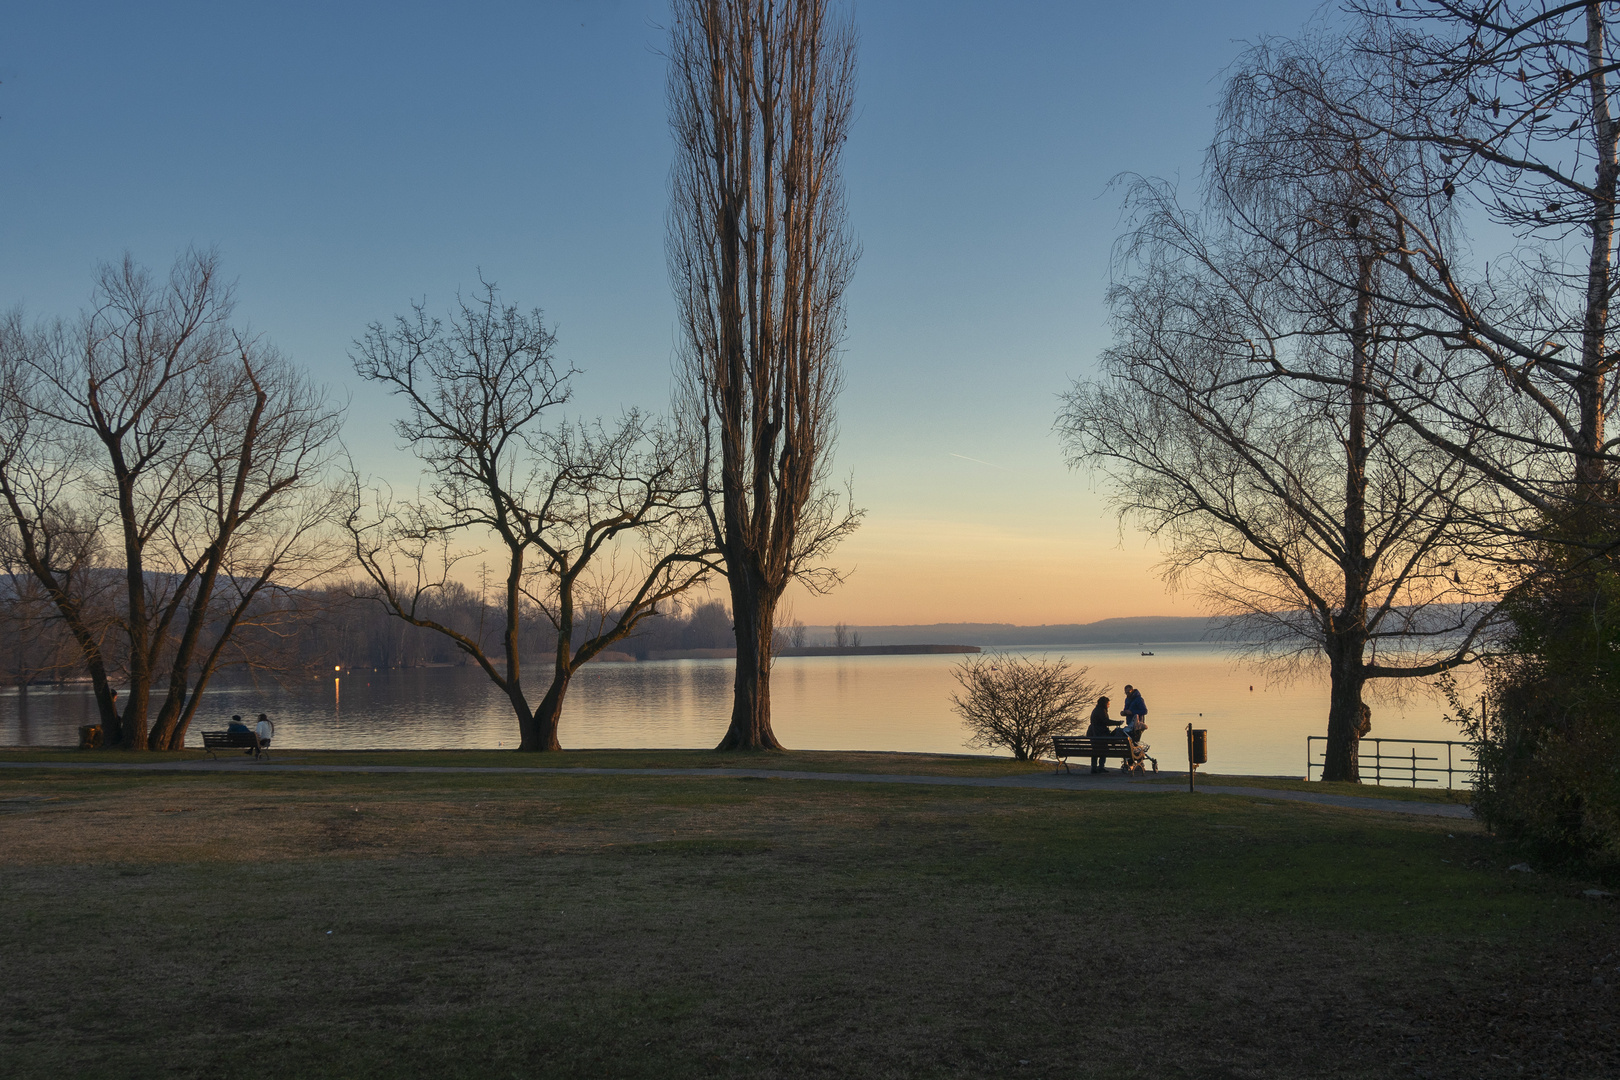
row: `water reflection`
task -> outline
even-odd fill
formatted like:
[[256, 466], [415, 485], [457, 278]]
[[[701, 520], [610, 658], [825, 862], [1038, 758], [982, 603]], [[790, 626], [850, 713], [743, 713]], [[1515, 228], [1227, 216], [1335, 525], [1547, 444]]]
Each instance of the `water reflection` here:
[[[293, 748], [494, 748], [515, 746], [518, 731], [507, 699], [474, 667], [345, 673], [339, 683], [325, 675], [290, 687], [220, 679], [213, 684], [189, 735], [188, 745], [201, 745], [201, 729], [221, 726], [232, 714], [268, 713], [276, 721], [278, 745]], [[1142, 688], [1150, 709], [1147, 739], [1166, 768], [1177, 767], [1186, 723], [1209, 728], [1213, 771], [1304, 775], [1305, 737], [1325, 731], [1327, 692], [1323, 678], [1272, 686], [1220, 648], [1191, 644], [1152, 646], [1155, 656], [1140, 656], [1137, 645], [1024, 648], [1020, 653], [1061, 655], [1090, 668], [1091, 677], [1118, 690], [1127, 681]], [[772, 679], [773, 725], [784, 744], [795, 748], [964, 752], [964, 728], [950, 708], [953, 657], [947, 656], [785, 657], [776, 664]], [[730, 713], [732, 663], [721, 659], [590, 665], [574, 680], [560, 738], [567, 747], [712, 747], [724, 733]], [[95, 722], [95, 705], [87, 686], [0, 693], [0, 745], [72, 745], [79, 725]], [[1374, 706], [1374, 736], [1457, 739], [1432, 698], [1416, 697], [1401, 706]]]

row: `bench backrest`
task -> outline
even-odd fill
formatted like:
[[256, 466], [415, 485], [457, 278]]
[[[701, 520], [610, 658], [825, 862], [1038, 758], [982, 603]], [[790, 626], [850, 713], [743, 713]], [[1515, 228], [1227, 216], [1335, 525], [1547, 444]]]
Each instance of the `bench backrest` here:
[[257, 746], [255, 736], [251, 733], [221, 731], [203, 731], [204, 748], [245, 748]]
[[1129, 746], [1129, 741], [1124, 735], [1095, 738], [1088, 736], [1054, 736], [1052, 740], [1055, 754], [1060, 757], [1073, 756], [1106, 756], [1112, 753], [1116, 754]]

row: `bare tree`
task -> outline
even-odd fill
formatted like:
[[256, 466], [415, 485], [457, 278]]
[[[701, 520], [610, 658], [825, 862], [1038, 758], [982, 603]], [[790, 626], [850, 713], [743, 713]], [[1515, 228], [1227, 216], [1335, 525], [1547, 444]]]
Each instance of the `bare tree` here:
[[827, 484], [835, 431], [833, 404], [841, 382], [838, 352], [844, 330], [843, 296], [858, 254], [846, 228], [840, 160], [852, 113], [855, 78], [855, 34], [852, 25], [832, 20], [825, 0], [675, 0], [670, 46], [669, 103], [676, 148], [667, 251], [683, 329], [682, 361], [689, 418], [701, 429], [704, 465], [720, 498], [708, 510], [715, 546], [722, 551], [732, 602], [738, 656], [732, 717], [719, 749], [778, 749], [770, 720], [769, 682], [776, 606], [791, 580], [821, 591], [840, 579], [823, 561], [836, 543], [855, 528], [860, 513]]
[[[1141, 181], [1132, 192], [1140, 226], [1123, 248], [1124, 274], [1110, 294], [1117, 342], [1104, 356], [1102, 377], [1070, 391], [1060, 422], [1073, 464], [1097, 464], [1111, 480], [1115, 506], [1166, 544], [1166, 573], [1173, 582], [1193, 582], [1263, 655], [1276, 659], [1326, 658], [1331, 677], [1325, 779], [1358, 781], [1357, 742], [1367, 731], [1366, 682], [1434, 675], [1473, 660], [1496, 607], [1474, 557], [1482, 540], [1467, 511], [1489, 484], [1451, 456], [1436, 451], [1368, 397], [1371, 371], [1420, 362], [1417, 346], [1381, 338], [1376, 260], [1363, 243], [1316, 231], [1307, 237], [1314, 250], [1289, 258], [1348, 264], [1349, 288], [1324, 288], [1320, 277], [1292, 274], [1266, 238], [1206, 228], [1179, 208], [1164, 185]], [[1325, 373], [1324, 381], [1293, 380], [1274, 368]]]
[[[548, 413], [568, 400], [573, 369], [559, 369], [553, 358], [555, 340], [538, 310], [526, 314], [501, 302], [496, 287], [487, 283], [476, 300], [461, 300], [447, 327], [418, 304], [390, 327], [374, 323], [356, 347], [356, 370], [404, 398], [410, 414], [397, 425], [400, 435], [428, 466], [432, 484], [423, 497], [397, 505], [355, 482], [348, 527], [356, 558], [370, 581], [373, 596], [396, 618], [447, 637], [506, 694], [519, 721], [521, 750], [559, 750], [558, 726], [567, 689], [578, 667], [633, 632], [662, 605], [703, 580], [713, 567], [701, 516], [705, 487], [691, 448], [666, 428], [633, 411], [616, 425], [544, 424]], [[432, 600], [450, 588], [455, 565], [483, 554], [466, 544], [492, 537], [505, 551], [499, 667], [479, 628], [451, 625], [432, 614]], [[538, 708], [531, 706], [522, 682], [523, 619], [547, 619], [556, 631], [550, 682]]]
[[1073, 668], [1064, 660], [1048, 661], [1003, 654], [971, 656], [951, 670], [963, 692], [952, 694], [953, 710], [962, 716], [971, 733], [967, 746], [984, 749], [1005, 748], [1019, 761], [1036, 760], [1051, 744], [1052, 736], [1073, 733], [1079, 727], [1091, 703], [1108, 688], [1088, 681], [1086, 667]]
[[[1289, 235], [1274, 211], [1292, 205], [1290, 193], [1329, 182], [1354, 186], [1361, 195], [1357, 229], [1376, 249], [1386, 337], [1430, 343], [1428, 364], [1379, 369], [1369, 392], [1424, 439], [1487, 476], [1515, 501], [1544, 515], [1569, 502], [1614, 504], [1617, 454], [1606, 424], [1615, 402], [1612, 298], [1618, 284], [1614, 262], [1616, 199], [1620, 186], [1620, 129], [1607, 86], [1620, 60], [1612, 35], [1618, 15], [1612, 5], [1531, 0], [1372, 0], [1349, 5], [1363, 20], [1351, 38], [1269, 43], [1248, 55], [1230, 84], [1210, 165], [1229, 211], [1254, 234]], [[1512, 235], [1493, 251], [1456, 227], [1463, 207]], [[1503, 525], [1522, 532], [1531, 518], [1509, 512]], [[1291, 377], [1324, 380], [1334, 376], [1277, 367]], [[1345, 276], [1318, 265], [1311, 271], [1348, 285]]]
[[598, 423], [562, 427], [548, 442], [554, 474], [548, 493], [550, 528], [534, 530], [533, 541], [546, 557], [542, 589], [531, 595], [557, 633], [552, 682], [539, 709], [542, 722], [555, 733], [565, 691], [578, 667], [634, 633], [643, 620], [656, 615], [684, 592], [706, 581], [716, 565], [702, 516], [704, 478], [692, 470], [693, 454], [673, 431], [632, 411], [613, 429]]
[[[60, 681], [82, 668], [80, 651], [43, 586], [29, 569], [22, 554], [19, 532], [6, 517], [0, 517], [0, 640], [7, 643], [6, 654], [0, 663], [6, 679], [24, 690], [34, 681]], [[95, 561], [96, 553], [79, 532], [53, 520], [35, 534], [36, 543], [42, 540], [55, 551], [45, 560], [73, 585]], [[108, 622], [98, 613], [90, 618], [104, 633]], [[58, 543], [77, 536], [82, 542], [71, 545]]]
[[[231, 327], [232, 301], [212, 254], [183, 255], [163, 283], [129, 259], [102, 269], [92, 310], [77, 321], [27, 330], [15, 319], [4, 336], [9, 415], [0, 437], [0, 487], [22, 557], [80, 646], [100, 707], [107, 743], [131, 748], [178, 749], [203, 692], [238, 624], [289, 569], [325, 569], [321, 528], [329, 509], [325, 473], [341, 416], [312, 385], [263, 342]], [[103, 635], [90, 619], [87, 586], [104, 587], [112, 571], [123, 581], [115, 616], [131, 689], [121, 714], [115, 711]], [[63, 574], [62, 549], [101, 544], [106, 539], [106, 571], [79, 574], [79, 589]], [[168, 679], [157, 723], [148, 725], [153, 683], [166, 668]]]
[[[106, 505], [76, 498], [91, 481], [90, 447], [77, 429], [47, 422], [32, 405], [41, 394], [39, 363], [45, 344], [40, 333], [27, 330], [20, 312], [13, 311], [0, 326], [0, 491], [5, 503], [6, 523], [0, 531], [13, 581], [25, 574], [37, 583], [48, 606], [72, 636], [92, 685], [104, 729], [115, 738], [119, 728], [109, 670], [117, 665], [117, 654], [109, 655], [108, 638], [114, 627], [111, 609], [104, 602], [111, 583], [102, 548], [108, 513]], [[19, 598], [29, 590], [15, 584]]]

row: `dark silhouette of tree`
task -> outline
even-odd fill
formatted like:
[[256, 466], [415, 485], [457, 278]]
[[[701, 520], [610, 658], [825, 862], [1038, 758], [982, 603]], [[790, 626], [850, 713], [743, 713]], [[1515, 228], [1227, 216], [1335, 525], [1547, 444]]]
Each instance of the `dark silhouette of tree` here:
[[[1377, 370], [1368, 391], [1426, 441], [1487, 476], [1516, 504], [1505, 508], [1500, 528], [1523, 533], [1571, 500], [1613, 504], [1617, 460], [1606, 422], [1612, 409], [1614, 259], [1620, 130], [1608, 87], [1620, 58], [1613, 40], [1614, 9], [1597, 3], [1411, 1], [1352, 5], [1363, 20], [1349, 37], [1270, 42], [1247, 55], [1229, 84], [1209, 172], [1228, 213], [1255, 235], [1272, 234], [1284, 250], [1299, 194], [1330, 184], [1357, 190], [1358, 229], [1377, 261], [1384, 336], [1427, 344], [1428, 364]], [[1492, 249], [1458, 228], [1464, 207], [1512, 234]], [[1310, 267], [1340, 288], [1351, 285], [1349, 268]], [[1332, 380], [1331, 375], [1278, 368], [1293, 378]]]
[[[347, 530], [373, 597], [395, 618], [444, 636], [479, 666], [508, 698], [519, 722], [521, 750], [559, 750], [558, 726], [568, 685], [579, 666], [630, 635], [660, 608], [706, 577], [712, 568], [701, 516], [706, 488], [691, 447], [664, 427], [633, 411], [616, 425], [545, 424], [548, 414], [568, 400], [573, 369], [559, 369], [553, 359], [555, 339], [538, 310], [527, 313], [501, 302], [495, 286], [486, 283], [476, 299], [459, 301], [448, 325], [428, 315], [422, 303], [390, 325], [373, 324], [355, 349], [356, 370], [405, 400], [409, 415], [398, 423], [399, 434], [429, 468], [429, 491], [403, 503], [354, 481]], [[505, 553], [497, 653], [488, 646], [477, 620], [447, 621], [434, 610], [453, 587], [456, 566], [483, 554], [469, 544], [491, 537]], [[549, 685], [538, 707], [532, 707], [522, 681], [523, 624], [541, 619], [550, 621], [554, 654]]]
[[840, 159], [852, 112], [855, 75], [855, 35], [851, 25], [833, 21], [824, 0], [675, 0], [670, 45], [669, 102], [676, 147], [667, 251], [683, 329], [682, 361], [687, 419], [700, 430], [703, 466], [718, 497], [708, 510], [715, 545], [722, 554], [732, 601], [737, 657], [733, 712], [721, 749], [779, 748], [771, 727], [769, 683], [777, 602], [794, 579], [817, 591], [840, 580], [823, 561], [836, 543], [855, 528], [860, 514], [826, 483], [835, 435], [834, 401], [841, 381], [838, 352], [844, 329], [843, 295], [858, 254], [846, 228]]
[[[333, 553], [322, 531], [332, 508], [327, 473], [341, 415], [317, 388], [266, 343], [231, 326], [232, 300], [212, 254], [189, 253], [162, 283], [130, 260], [102, 268], [92, 309], [78, 319], [29, 329], [14, 317], [0, 334], [0, 489], [13, 551], [38, 582], [76, 642], [93, 685], [108, 746], [179, 749], [209, 679], [224, 660], [238, 626], [284, 588], [301, 586], [330, 568]], [[130, 685], [121, 712], [114, 707], [108, 625], [114, 629]], [[148, 723], [154, 683], [166, 670], [167, 684], [157, 719]], [[114, 575], [123, 581], [116, 600], [111, 586]]]
[[[1059, 419], [1073, 464], [1098, 464], [1110, 479], [1115, 507], [1164, 543], [1168, 578], [1193, 583], [1263, 656], [1291, 661], [1317, 656], [1327, 659], [1331, 682], [1324, 779], [1359, 781], [1357, 746], [1369, 723], [1362, 692], [1368, 680], [1428, 677], [1472, 661], [1496, 606], [1475, 554], [1484, 539], [1467, 511], [1489, 482], [1418, 437], [1365, 392], [1373, 369], [1421, 362], [1420, 348], [1381, 338], [1376, 259], [1364, 241], [1341, 230], [1298, 233], [1309, 248], [1278, 258], [1273, 239], [1206, 225], [1180, 208], [1164, 185], [1143, 181], [1131, 193], [1139, 225], [1124, 246], [1120, 281], [1110, 293], [1116, 343], [1104, 356], [1100, 378], [1075, 386]], [[1329, 287], [1323, 276], [1298, 272], [1300, 263], [1347, 265], [1348, 288]], [[1276, 366], [1328, 375], [1323, 381], [1296, 380], [1277, 373]]]
[[970, 731], [969, 746], [984, 749], [1001, 748], [1010, 750], [1018, 761], [1037, 760], [1044, 749], [1050, 748], [1053, 735], [1071, 734], [1080, 727], [1088, 706], [1108, 689], [1086, 679], [1088, 668], [1073, 668], [1064, 660], [1040, 660], [1003, 654], [968, 657], [951, 670], [962, 691], [952, 694], [953, 709], [962, 717]]

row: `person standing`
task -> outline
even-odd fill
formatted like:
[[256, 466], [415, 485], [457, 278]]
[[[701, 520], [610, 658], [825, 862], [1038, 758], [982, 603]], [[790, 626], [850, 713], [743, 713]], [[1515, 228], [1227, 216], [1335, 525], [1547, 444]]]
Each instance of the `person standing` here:
[[[1086, 735], [1093, 740], [1105, 739], [1110, 735], [1109, 698], [1102, 695], [1091, 713]], [[1093, 754], [1091, 774], [1107, 773], [1106, 764], [1106, 757]]]
[[1147, 726], [1145, 719], [1147, 708], [1140, 690], [1129, 685], [1125, 686], [1126, 696], [1122, 710], [1126, 723], [1126, 734], [1133, 743], [1139, 743], [1141, 733]]

